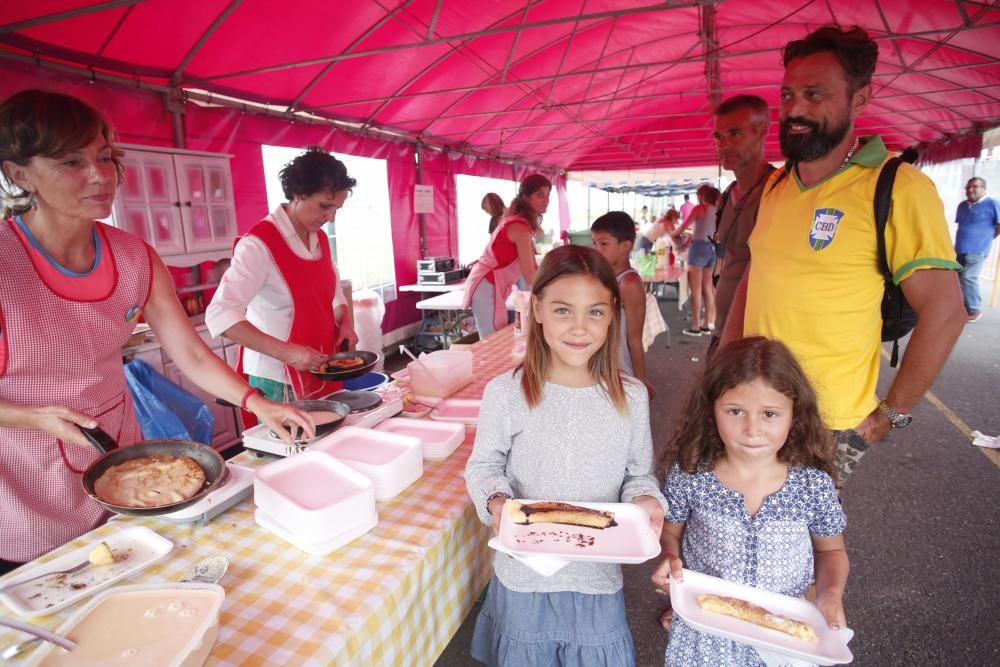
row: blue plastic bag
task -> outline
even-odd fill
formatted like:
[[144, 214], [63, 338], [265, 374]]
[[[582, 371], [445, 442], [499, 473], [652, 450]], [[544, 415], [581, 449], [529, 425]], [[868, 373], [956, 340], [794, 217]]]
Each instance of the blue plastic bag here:
[[133, 399], [136, 415], [145, 440], [170, 439], [192, 440], [210, 445], [215, 421], [207, 405], [197, 397], [168, 379], [141, 360], [135, 359], [124, 365], [125, 376]]

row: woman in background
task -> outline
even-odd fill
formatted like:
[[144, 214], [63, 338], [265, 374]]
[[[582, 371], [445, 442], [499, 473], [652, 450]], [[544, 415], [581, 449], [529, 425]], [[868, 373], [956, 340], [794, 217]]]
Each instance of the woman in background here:
[[[715, 246], [713, 240], [716, 227], [716, 206], [720, 193], [715, 187], [706, 184], [699, 187], [697, 191], [698, 205], [691, 210], [690, 214], [681, 226], [671, 234], [676, 242], [689, 226], [693, 229], [692, 238], [688, 252], [688, 279], [691, 292], [692, 315], [691, 326], [681, 331], [685, 335], [694, 336], [709, 335], [714, 330], [715, 314], [715, 288], [711, 278], [716, 260]], [[702, 320], [702, 310], [704, 306], [704, 320]]]
[[323, 225], [333, 221], [356, 183], [342, 162], [319, 147], [311, 147], [288, 163], [278, 174], [287, 201], [251, 228], [237, 243], [232, 261], [206, 312], [206, 323], [213, 336], [222, 335], [242, 345], [241, 367], [249, 376], [251, 385], [258, 388], [274, 401], [302, 400], [322, 397], [340, 388], [340, 384], [326, 383], [308, 373], [338, 351], [342, 342], [354, 345], [357, 339]]
[[122, 367], [122, 349], [142, 314], [178, 370], [208, 392], [253, 411], [268, 426], [290, 443], [289, 422], [313, 432], [313, 420], [301, 411], [265, 400], [208, 348], [192, 326], [175, 293], [175, 287], [160, 257], [142, 239], [96, 220], [109, 217], [123, 171], [112, 125], [96, 110], [75, 97], [47, 91], [25, 89], [0, 103], [0, 163], [5, 220], [0, 221], [0, 410], [0, 572], [37, 557], [103, 523], [109, 514], [83, 490], [82, 473], [100, 456], [79, 429], [99, 427], [124, 447], [143, 440]]
[[522, 278], [529, 288], [537, 269], [535, 257], [534, 235], [541, 230], [539, 219], [547, 211], [552, 183], [542, 174], [531, 174], [521, 182], [517, 196], [512, 200], [503, 218], [493, 233], [482, 256], [474, 265], [466, 282], [463, 309], [472, 311], [481, 340], [509, 323], [505, 302], [515, 284]]
[[502, 198], [496, 193], [490, 192], [485, 195], [481, 204], [483, 211], [490, 215], [490, 220], [488, 230], [491, 235], [495, 230], [502, 218], [505, 208]]

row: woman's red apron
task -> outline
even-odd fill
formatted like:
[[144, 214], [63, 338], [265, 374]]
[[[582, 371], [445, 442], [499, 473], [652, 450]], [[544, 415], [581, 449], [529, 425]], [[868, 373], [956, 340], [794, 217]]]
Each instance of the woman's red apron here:
[[[91, 416], [124, 447], [142, 439], [123, 372], [121, 352], [150, 293], [152, 272], [149, 252], [143, 240], [99, 222], [107, 253], [101, 260], [115, 263], [115, 285], [106, 298], [79, 302], [59, 295], [39, 277], [11, 219], [0, 222], [0, 322], [4, 350], [0, 357], [0, 400], [31, 406], [62, 406]], [[65, 443], [42, 431], [0, 427], [0, 559], [18, 562], [28, 561], [100, 525], [108, 514], [82, 490], [82, 473], [100, 454], [94, 448]]]
[[[322, 253], [319, 259], [303, 259], [293, 252], [269, 216], [252, 227], [247, 233], [260, 239], [267, 248], [290, 293], [292, 304], [292, 322], [287, 342], [308, 346], [327, 354], [333, 354], [337, 336], [339, 332], [334, 315], [333, 303], [336, 280], [329, 245], [322, 236], [317, 240]], [[342, 388], [342, 382], [325, 382], [314, 377], [311, 373], [299, 371], [286, 364], [285, 371], [297, 399], [311, 399], [323, 397]], [[242, 347], [238, 371], [242, 372]]]
[[522, 275], [520, 263], [517, 259], [501, 268], [493, 250], [494, 240], [512, 223], [531, 225], [521, 217], [510, 217], [502, 220], [493, 233], [480, 259], [474, 264], [466, 281], [462, 308], [469, 311], [475, 291], [488, 274], [492, 273], [494, 280], [494, 304], [493, 313], [494, 327], [498, 330], [508, 325], [506, 301], [512, 290], [513, 286]]

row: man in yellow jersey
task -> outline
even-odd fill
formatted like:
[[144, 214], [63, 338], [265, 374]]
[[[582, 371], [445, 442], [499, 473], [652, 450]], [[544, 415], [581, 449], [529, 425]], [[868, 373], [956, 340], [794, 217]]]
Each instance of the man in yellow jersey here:
[[750, 239], [751, 261], [733, 303], [721, 344], [741, 336], [762, 335], [783, 340], [799, 359], [817, 390], [821, 410], [838, 443], [838, 487], [842, 485], [870, 444], [911, 423], [911, 411], [941, 370], [967, 319], [956, 274], [957, 264], [941, 201], [931, 180], [907, 163], [897, 171], [886, 235], [886, 251], [889, 267], [918, 318], [899, 370], [883, 400], [875, 395], [879, 366], [883, 279], [879, 266], [873, 199], [880, 168], [890, 156], [879, 136], [857, 137], [853, 123], [870, 100], [878, 47], [862, 28], [825, 27], [786, 45], [784, 55], [785, 73], [780, 95], [780, 146], [789, 162], [769, 177], [762, 194], [756, 225]]

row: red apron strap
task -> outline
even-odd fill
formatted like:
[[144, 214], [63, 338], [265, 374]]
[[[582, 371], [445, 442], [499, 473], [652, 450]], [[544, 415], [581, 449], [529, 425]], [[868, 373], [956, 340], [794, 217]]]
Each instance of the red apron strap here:
[[[289, 290], [292, 301], [292, 323], [287, 342], [310, 346], [327, 354], [332, 354], [338, 333], [333, 310], [333, 304], [336, 276], [326, 235], [316, 234], [321, 253], [320, 259], [304, 260], [292, 251], [274, 223], [266, 218], [247, 232], [260, 238], [268, 249]], [[313, 398], [329, 394], [341, 387], [341, 383], [328, 383], [318, 379], [308, 372], [301, 372], [286, 364], [285, 370], [297, 399]]]

